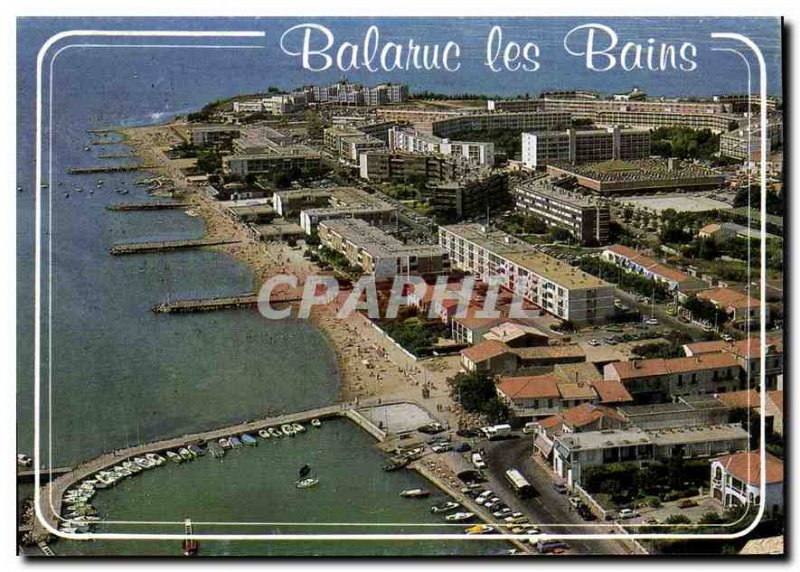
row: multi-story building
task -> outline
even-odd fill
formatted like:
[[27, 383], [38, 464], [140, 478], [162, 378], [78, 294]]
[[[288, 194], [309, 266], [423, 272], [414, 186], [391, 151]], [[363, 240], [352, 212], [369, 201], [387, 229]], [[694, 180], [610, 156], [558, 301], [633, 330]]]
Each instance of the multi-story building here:
[[[720, 309], [724, 311], [729, 315], [732, 322], [737, 325], [754, 324], [758, 323], [760, 315], [761, 306], [761, 302], [758, 298], [753, 298], [744, 292], [730, 288], [711, 288], [713, 289], [703, 290], [697, 293], [697, 298], [703, 300], [710, 302]], [[769, 312], [767, 312], [767, 319], [769, 319]]]
[[412, 180], [422, 180], [428, 182], [445, 181], [460, 178], [473, 169], [465, 160], [440, 155], [379, 152], [362, 152], [359, 158], [359, 172], [361, 178], [378, 182]]
[[397, 208], [375, 196], [355, 187], [337, 187], [330, 190], [327, 206], [314, 206], [302, 209], [300, 213], [300, 224], [306, 234], [313, 234], [317, 229], [319, 223], [326, 220], [347, 219], [358, 218], [377, 226], [396, 223], [397, 219]]
[[370, 151], [377, 151], [385, 149], [385, 143], [379, 139], [370, 136], [364, 133], [354, 126], [336, 126], [324, 129], [324, 143], [327, 148], [336, 154], [343, 160], [352, 164], [358, 164], [360, 155]]
[[325, 220], [319, 223], [318, 232], [321, 244], [345, 255], [351, 264], [360, 266], [365, 273], [373, 275], [376, 280], [390, 279], [397, 275], [406, 275], [410, 274], [423, 275], [439, 274], [447, 270], [445, 253], [437, 246], [414, 244], [405, 244], [365, 221], [356, 218], [352, 219]]
[[522, 134], [522, 161], [525, 166], [532, 169], [541, 168], [551, 161], [563, 161], [571, 163], [604, 161], [610, 159], [627, 160], [648, 158], [650, 154], [650, 132], [642, 129], [621, 129], [618, 125], [607, 129], [580, 130], [570, 129], [558, 132], [535, 132]]
[[436, 110], [424, 108], [412, 107], [386, 107], [376, 109], [376, 114], [379, 120], [384, 121], [388, 121], [405, 124], [409, 124], [416, 130], [426, 133], [432, 133], [433, 124], [437, 121], [458, 118], [464, 115], [483, 113], [483, 110], [474, 107], [466, 108], [442, 110]]
[[700, 354], [693, 357], [659, 358], [613, 362], [604, 366], [604, 379], [622, 382], [638, 404], [660, 403], [687, 396], [694, 397], [710, 394], [720, 394], [744, 388], [746, 384], [746, 378], [737, 359], [729, 353]]
[[552, 450], [553, 471], [571, 487], [581, 483], [584, 469], [611, 463], [637, 462], [653, 460], [666, 460], [674, 457], [689, 458], [706, 457], [743, 450], [748, 446], [749, 435], [738, 423], [655, 431], [647, 431], [637, 428], [614, 429], [563, 434], [555, 437]]
[[614, 312], [614, 286], [607, 283], [557, 259], [538, 252], [529, 244], [503, 232], [487, 228], [478, 224], [462, 224], [439, 227], [439, 244], [449, 253], [452, 265], [473, 274], [482, 281], [500, 278], [504, 287], [559, 318], [581, 324], [599, 322], [611, 317]]
[[[758, 127], [749, 128], [745, 123], [740, 128], [729, 131], [720, 135], [720, 154], [743, 161], [749, 161], [755, 156], [760, 154], [761, 146], [762, 129]], [[783, 125], [782, 120], [775, 118], [769, 118], [767, 129], [767, 150], [771, 151], [782, 145], [783, 139]]]
[[410, 153], [431, 153], [462, 158], [473, 164], [493, 166], [494, 162], [494, 144], [490, 142], [471, 142], [453, 141], [428, 134], [401, 128], [394, 128], [389, 131], [389, 151], [400, 151]]
[[763, 348], [766, 354], [765, 358], [766, 364], [765, 374], [766, 390], [782, 389], [782, 380], [784, 372], [783, 345], [783, 334], [768, 335], [763, 345], [759, 336], [728, 343], [721, 340], [691, 343], [683, 346], [684, 353], [689, 357], [709, 353], [728, 352], [735, 356], [748, 378], [750, 387], [760, 387], [761, 379], [761, 353]]
[[480, 171], [476, 171], [462, 177], [442, 182], [429, 184], [429, 190], [432, 195], [432, 202], [435, 214], [442, 219], [454, 221], [481, 215], [507, 208], [509, 203], [508, 184], [508, 175], [504, 173], [496, 173]]
[[206, 147], [232, 144], [231, 143], [234, 139], [240, 136], [240, 128], [229, 124], [213, 123], [208, 124], [190, 124], [188, 128], [190, 143], [196, 147]]
[[454, 137], [461, 133], [473, 131], [492, 131], [496, 130], [519, 131], [543, 131], [565, 129], [571, 125], [571, 117], [569, 113], [557, 111], [535, 111], [533, 112], [509, 113], [501, 112], [464, 115], [433, 121], [431, 125], [431, 132], [435, 135], [445, 138]]
[[[775, 516], [784, 513], [784, 466], [781, 460], [769, 453], [765, 453], [766, 461], [763, 467], [761, 461], [761, 450], [733, 454], [714, 459], [711, 463], [711, 477], [710, 496], [720, 502], [724, 508], [739, 507], [756, 507], [763, 504], [766, 515]], [[762, 475], [767, 487], [762, 490]]]
[[320, 154], [303, 145], [291, 145], [279, 146], [265, 147], [263, 151], [259, 153], [223, 156], [222, 161], [223, 169], [226, 173], [243, 179], [251, 174], [258, 175], [267, 175], [278, 172], [289, 173], [298, 173], [302, 175], [307, 175], [320, 172], [322, 168], [322, 162]]
[[567, 230], [577, 240], [584, 244], [601, 245], [608, 241], [610, 209], [607, 204], [595, 198], [580, 194], [574, 191], [574, 179], [569, 177], [554, 178], [542, 177], [529, 182], [522, 183], [513, 189], [516, 210], [539, 217], [549, 226]]
[[487, 100], [486, 104], [487, 104], [486, 110], [492, 112], [531, 112], [540, 111], [543, 107], [542, 101], [538, 99], [515, 99], [513, 100]]

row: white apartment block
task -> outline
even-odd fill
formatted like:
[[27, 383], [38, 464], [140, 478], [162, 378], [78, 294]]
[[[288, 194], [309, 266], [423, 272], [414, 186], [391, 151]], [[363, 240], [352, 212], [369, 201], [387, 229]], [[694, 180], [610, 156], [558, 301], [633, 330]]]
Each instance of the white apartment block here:
[[390, 150], [403, 151], [409, 153], [432, 153], [466, 159], [473, 164], [493, 166], [494, 162], [494, 144], [490, 142], [474, 142], [452, 141], [446, 138], [442, 138], [429, 134], [403, 129], [391, 128], [389, 132], [389, 140]]
[[558, 132], [550, 131], [527, 133], [522, 133], [522, 160], [525, 167], [533, 169], [542, 168], [550, 161], [567, 161], [571, 163], [604, 161], [611, 159], [631, 160], [647, 158], [650, 154], [650, 131], [639, 129], [623, 129], [616, 126], [607, 129], [581, 130], [570, 129]]
[[502, 287], [517, 294], [555, 316], [580, 324], [600, 322], [612, 316], [614, 312], [614, 286], [607, 283], [559, 260], [538, 252], [530, 245], [506, 233], [476, 224], [439, 226], [439, 244], [449, 254], [452, 265], [472, 274], [482, 281], [489, 282], [490, 278], [500, 277]]

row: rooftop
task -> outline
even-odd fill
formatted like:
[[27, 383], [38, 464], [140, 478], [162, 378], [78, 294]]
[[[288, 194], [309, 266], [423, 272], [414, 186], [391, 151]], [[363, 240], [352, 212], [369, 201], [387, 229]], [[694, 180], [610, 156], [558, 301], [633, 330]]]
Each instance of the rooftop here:
[[551, 375], [507, 377], [501, 377], [497, 388], [509, 399], [527, 399], [560, 398], [556, 379]]
[[749, 438], [749, 433], [738, 424], [722, 424], [718, 425], [707, 425], [650, 431], [649, 432], [655, 445], [671, 445], [708, 442], [712, 441], [745, 440]]
[[721, 174], [701, 165], [686, 161], [655, 159], [642, 159], [629, 161], [611, 160], [600, 162], [577, 165], [563, 162], [555, 162], [551, 164], [562, 171], [571, 173], [601, 182], [614, 182], [645, 183], [649, 181], [667, 181], [672, 180], [705, 178], [722, 180]]
[[411, 244], [406, 244], [376, 227], [361, 219], [354, 218], [350, 219], [340, 219], [330, 220], [320, 223], [349, 242], [361, 248], [374, 258], [389, 257], [401, 255], [406, 256], [441, 256], [443, 252], [441, 247], [433, 245]]
[[623, 403], [633, 401], [633, 398], [621, 382], [615, 381], [609, 381], [597, 380], [591, 382], [592, 386], [598, 395], [601, 403]]
[[492, 340], [486, 340], [471, 347], [462, 350], [461, 354], [474, 363], [480, 363], [503, 354], [508, 353], [509, 349], [506, 345], [500, 342]]
[[[760, 485], [762, 465], [761, 467], [760, 451], [751, 451], [729, 455], [716, 459], [725, 469], [729, 473], [740, 480], [752, 485]], [[767, 484], [779, 483], [784, 481], [784, 466], [781, 460], [767, 452], [765, 462], [766, 471], [765, 480]]]
[[760, 398], [760, 394], [753, 389], [745, 390], [723, 393], [717, 395], [717, 399], [726, 406], [731, 409], [741, 409], [756, 408], [760, 407], [761, 402]]
[[687, 373], [711, 369], [732, 368], [738, 368], [739, 364], [735, 357], [728, 353], [708, 353], [689, 357], [682, 357], [666, 359], [660, 358], [616, 362], [609, 364], [617, 373], [618, 377], [622, 380], [680, 373]]
[[615, 429], [568, 434], [558, 439], [568, 448], [573, 451], [582, 450], [591, 450], [629, 446], [636, 445], [645, 445], [651, 443], [651, 437], [644, 431], [637, 428], [628, 428], [624, 429]]
[[760, 300], [753, 298], [742, 292], [728, 288], [711, 288], [713, 289], [704, 290], [697, 293], [698, 298], [711, 301], [729, 310], [748, 308], [758, 308], [761, 304]]

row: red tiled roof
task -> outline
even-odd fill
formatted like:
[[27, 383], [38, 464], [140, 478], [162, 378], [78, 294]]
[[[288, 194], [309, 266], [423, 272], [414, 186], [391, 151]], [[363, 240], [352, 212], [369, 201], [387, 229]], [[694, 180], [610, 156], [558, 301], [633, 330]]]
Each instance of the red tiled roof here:
[[552, 375], [547, 374], [545, 375], [533, 376], [501, 377], [497, 387], [505, 396], [512, 400], [516, 398], [523, 399], [554, 398], [560, 398], [556, 380]]
[[[760, 358], [762, 345], [760, 335], [743, 340], [737, 341], [732, 345], [731, 349], [737, 356], [753, 359]], [[766, 344], [773, 347], [772, 351], [777, 354], [783, 354], [783, 336], [779, 334], [766, 337]]]
[[540, 427], [546, 430], [556, 427], [562, 424], [564, 420], [561, 415], [554, 415], [538, 421]]
[[466, 357], [474, 363], [480, 363], [484, 361], [508, 352], [510, 348], [501, 342], [493, 340], [487, 340], [465, 349], [461, 351], [462, 355]]
[[621, 380], [666, 375], [673, 373], [682, 373], [739, 366], [738, 362], [732, 354], [725, 352], [700, 354], [696, 356], [672, 358], [668, 359], [658, 358], [617, 362], [610, 364], [617, 372]]
[[595, 394], [594, 391], [590, 385], [581, 383], [569, 383], [560, 382], [557, 385], [562, 400], [587, 399], [591, 400], [595, 398]]
[[605, 249], [614, 253], [625, 257], [631, 259], [642, 255], [632, 248], [618, 244], [609, 246]]
[[719, 224], [715, 223], [711, 223], [701, 228], [699, 232], [702, 233], [711, 234], [719, 230], [721, 227]]
[[633, 398], [621, 382], [620, 381], [594, 381], [591, 383], [600, 398], [600, 403], [619, 403], [632, 402]]
[[[760, 451], [752, 451], [733, 454], [716, 459], [729, 473], [740, 480], [753, 485], [760, 485], [761, 479], [761, 466]], [[784, 472], [783, 463], [780, 459], [766, 452], [765, 471], [766, 483], [769, 484], [783, 482]]]
[[565, 423], [575, 427], [582, 427], [590, 424], [604, 417], [612, 418], [623, 422], [623, 418], [615, 411], [607, 407], [594, 405], [589, 403], [585, 403], [578, 406], [562, 411], [561, 415]]
[[783, 399], [783, 391], [782, 390], [778, 391], [771, 391], [767, 393], [768, 400], [771, 400], [775, 407], [782, 411], [784, 410]]
[[713, 341], [707, 341], [690, 343], [684, 346], [694, 355], [706, 353], [714, 353], [724, 351], [730, 347], [728, 343], [721, 340], [717, 340]]
[[727, 407], [733, 409], [743, 409], [760, 407], [760, 397], [759, 393], [752, 389], [748, 390], [744, 390], [717, 394], [716, 398]]
[[729, 311], [737, 309], [752, 308], [760, 307], [760, 300], [750, 297], [744, 293], [728, 288], [712, 288], [714, 289], [704, 290], [697, 293], [698, 298], [711, 301], [725, 308]]

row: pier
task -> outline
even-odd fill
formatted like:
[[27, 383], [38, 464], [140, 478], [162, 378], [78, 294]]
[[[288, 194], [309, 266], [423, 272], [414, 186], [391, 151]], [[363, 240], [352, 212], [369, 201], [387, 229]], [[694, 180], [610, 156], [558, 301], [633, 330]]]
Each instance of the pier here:
[[146, 203], [128, 203], [109, 205], [104, 208], [110, 211], [119, 211], [123, 212], [130, 211], [143, 211], [160, 210], [181, 209], [189, 207], [188, 203], [178, 202], [172, 202], [168, 203], [164, 202], [148, 202]]
[[[256, 306], [260, 300], [257, 294], [249, 293], [237, 296], [179, 300], [160, 303], [152, 307], [152, 312], [165, 314], [178, 313], [193, 313], [245, 308]], [[302, 301], [302, 289], [298, 289], [279, 294], [273, 293], [270, 299], [270, 304], [292, 303]]]
[[[67, 466], [62, 467], [52, 468], [41, 468], [39, 471], [42, 479], [51, 479], [68, 473], [72, 471], [74, 467]], [[28, 482], [28, 481], [32, 482], [36, 473], [36, 469], [30, 468], [18, 468], [17, 473], [17, 481]]]
[[[63, 495], [73, 485], [100, 471], [119, 464], [128, 458], [180, 448], [192, 443], [215, 441], [221, 438], [244, 433], [256, 433], [261, 429], [291, 423], [308, 421], [315, 418], [323, 419], [348, 415], [349, 408], [342, 403], [314, 409], [239, 423], [221, 428], [171, 438], [113, 451], [74, 467], [67, 473], [60, 476], [41, 488], [40, 504], [43, 515], [52, 528], [57, 528], [61, 512]], [[35, 537], [49, 534], [38, 517], [34, 525], [33, 533]]]
[[130, 172], [140, 170], [148, 170], [159, 169], [159, 166], [141, 165], [119, 165], [117, 166], [104, 166], [80, 168], [70, 168], [67, 172], [72, 175], [83, 174], [96, 174], [107, 173]]
[[122, 244], [115, 245], [110, 248], [111, 255], [120, 255], [139, 254], [170, 251], [224, 245], [241, 243], [241, 240], [219, 239], [184, 239], [186, 240], [146, 242]]

